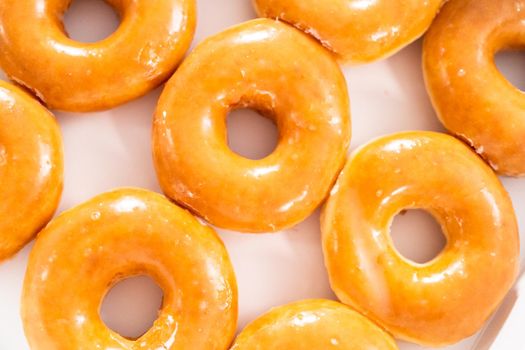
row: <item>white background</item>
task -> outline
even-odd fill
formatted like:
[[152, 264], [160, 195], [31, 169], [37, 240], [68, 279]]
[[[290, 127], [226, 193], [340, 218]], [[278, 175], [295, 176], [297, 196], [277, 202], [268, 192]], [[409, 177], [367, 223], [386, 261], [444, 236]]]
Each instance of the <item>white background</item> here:
[[[88, 114], [56, 113], [63, 132], [65, 147], [65, 188], [59, 211], [69, 208], [105, 191], [121, 186], [136, 186], [159, 191], [151, 159], [150, 138], [151, 118], [161, 87], [142, 98], [109, 111]], [[237, 275], [240, 297], [239, 310], [239, 329], [269, 308], [303, 298], [333, 298], [323, 265], [320, 241], [319, 216], [317, 211], [306, 221], [291, 229], [274, 235], [245, 235], [219, 230], [229, 250]], [[443, 130], [433, 112], [424, 88], [420, 65], [421, 43], [417, 42], [388, 60], [364, 66], [343, 68], [347, 79], [351, 98], [353, 130], [352, 149], [377, 136], [403, 130]], [[106, 321], [125, 334], [139, 334], [154, 317], [160, 297], [160, 291], [143, 277], [124, 283], [114, 290], [104, 304], [103, 316]], [[11, 260], [0, 265], [0, 350], [28, 349], [19, 315], [19, 302], [24, 272], [30, 245]], [[93, 41], [110, 34], [119, 23], [115, 15], [101, 0], [76, 0], [66, 17], [66, 28], [76, 40]], [[416, 213], [410, 213], [395, 221], [393, 230], [399, 249], [414, 258], [429, 258], [438, 251], [441, 243], [435, 223], [426, 216]], [[194, 43], [229, 26], [255, 17], [249, 0], [198, 0], [198, 26]], [[253, 113], [236, 112], [229, 123], [232, 148], [250, 156], [263, 155], [271, 149], [276, 136], [275, 130], [270, 122], [253, 117]], [[498, 64], [516, 85], [525, 88], [524, 54], [498, 56]], [[525, 224], [525, 179], [502, 179], [512, 197], [522, 230]], [[447, 349], [461, 350], [470, 349], [474, 341], [474, 337]], [[415, 345], [399, 343], [402, 350], [424, 349]]]

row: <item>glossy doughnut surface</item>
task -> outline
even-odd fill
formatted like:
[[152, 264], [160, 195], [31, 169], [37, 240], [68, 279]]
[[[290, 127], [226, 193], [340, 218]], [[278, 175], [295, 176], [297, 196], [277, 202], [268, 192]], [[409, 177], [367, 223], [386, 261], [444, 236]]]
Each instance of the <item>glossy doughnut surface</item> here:
[[63, 159], [62, 140], [59, 128], [52, 114], [30, 96], [19, 88], [0, 80], [0, 262], [10, 257], [22, 248], [52, 217], [59, 203], [63, 185]]
[[443, 0], [308, 0], [253, 0], [256, 10], [260, 16], [276, 19], [289, 23], [318, 39], [326, 48], [335, 53], [339, 60], [350, 63], [364, 63], [373, 61], [393, 54], [419, 37], [427, 30], [442, 4]]
[[[332, 287], [339, 299], [372, 319], [396, 337], [429, 346], [440, 346], [456, 342], [476, 332], [500, 303], [514, 282], [519, 264], [519, 240], [516, 220], [510, 199], [495, 174], [479, 157], [460, 141], [448, 135], [430, 132], [406, 132], [379, 138], [355, 151], [342, 172], [323, 211], [321, 222], [325, 260]], [[443, 251], [433, 260], [425, 264], [417, 264], [402, 257], [394, 247], [389, 232], [393, 218], [404, 209], [420, 209], [429, 211], [440, 224], [448, 242]]]
[[325, 350], [329, 349], [350, 350], [398, 350], [393, 338], [368, 319], [346, 306], [334, 301], [324, 300], [306, 300], [275, 308], [251, 323], [240, 333], [231, 350], [261, 350], [276, 349], [299, 350]]
[[[165, 349], [226, 350], [233, 339], [237, 321], [237, 290], [235, 276], [225, 247], [212, 229], [202, 224], [186, 211], [174, 205], [161, 195], [139, 189], [119, 189], [99, 196], [58, 216], [40, 234], [30, 256], [24, 284], [22, 300], [22, 318], [26, 335], [32, 350], [110, 349]], [[99, 308], [105, 294], [112, 285], [128, 276], [147, 274], [155, 280], [164, 292], [163, 304], [158, 317], [151, 329], [135, 341], [124, 338], [105, 326], [99, 316]]]
[[[350, 138], [349, 103], [345, 80], [333, 57], [311, 38], [288, 25], [267, 19], [257, 19], [233, 27], [204, 41], [188, 57], [167, 84], [158, 104], [155, 116], [153, 135], [154, 158], [158, 177], [163, 190], [168, 196], [217, 226], [244, 232], [261, 232], [276, 231], [293, 225], [305, 219], [324, 199], [343, 165]], [[275, 121], [279, 130], [279, 140], [276, 149], [264, 159], [258, 160], [247, 159], [235, 153], [228, 147], [226, 121], [229, 110], [244, 107], [252, 108]]]
[[170, 76], [183, 57], [191, 42], [194, 33], [196, 12], [194, 0], [105, 0], [120, 14], [121, 23], [117, 31], [104, 40], [94, 43], [82, 43], [69, 39], [61, 19], [73, 0], [2, 0], [0, 4], [0, 65], [10, 78], [32, 90], [49, 108], [72, 111], [90, 111], [110, 108], [140, 96], [157, 86]]
[[525, 48], [525, 0], [451, 0], [446, 4], [425, 38], [423, 56], [424, 71], [427, 88], [439, 118], [448, 130], [474, 148], [495, 170], [504, 175], [519, 176], [525, 175], [525, 94], [509, 82], [499, 71], [493, 59], [498, 51]]

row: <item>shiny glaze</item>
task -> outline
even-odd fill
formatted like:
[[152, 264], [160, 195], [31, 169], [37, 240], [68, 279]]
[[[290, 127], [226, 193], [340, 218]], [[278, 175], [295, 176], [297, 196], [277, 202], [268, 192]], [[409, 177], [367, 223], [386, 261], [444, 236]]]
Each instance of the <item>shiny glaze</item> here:
[[[223, 350], [228, 348], [234, 336], [237, 316], [237, 288], [234, 273], [226, 250], [216, 233], [184, 210], [174, 205], [161, 195], [139, 189], [122, 189], [100, 195], [85, 203], [58, 216], [40, 233], [30, 256], [24, 284], [22, 300], [22, 319], [31, 350], [115, 350], [119, 349], [144, 350], [162, 349]], [[104, 295], [112, 285], [126, 277], [148, 273], [164, 291], [163, 304], [158, 317], [151, 329], [136, 341], [125, 339], [105, 326], [99, 316], [99, 308]]]
[[427, 30], [442, 4], [443, 0], [309, 0], [253, 0], [259, 16], [277, 19], [287, 22], [315, 37], [327, 48], [335, 53], [341, 61], [351, 63], [367, 63], [393, 54], [419, 37]]
[[[154, 159], [160, 184], [167, 195], [217, 226], [247, 232], [261, 232], [276, 231], [293, 225], [306, 218], [324, 199], [343, 165], [350, 138], [349, 104], [345, 80], [333, 57], [312, 39], [288, 25], [267, 19], [258, 19], [235, 26], [204, 41], [188, 57], [167, 84], [158, 104], [154, 121], [153, 142]], [[272, 154], [261, 160], [251, 160], [234, 153], [227, 145], [226, 119], [230, 109], [248, 107], [259, 111], [276, 122], [280, 135], [277, 147]]]
[[424, 70], [427, 87], [438, 116], [446, 128], [473, 147], [494, 169], [502, 174], [514, 176], [525, 176], [525, 94], [510, 83], [499, 71], [494, 62], [494, 55], [501, 50], [514, 49], [523, 49], [525, 45], [525, 0], [452, 0], [446, 4], [426, 37], [424, 44]]
[[157, 86], [170, 76], [183, 57], [190, 44], [194, 33], [196, 12], [194, 0], [106, 0], [121, 16], [121, 25], [114, 34], [97, 43], [82, 43], [69, 39], [62, 24], [62, 17], [72, 0], [2, 0], [0, 4], [0, 65], [9, 77], [30, 89], [51, 108], [72, 111], [89, 111], [110, 108], [140, 96]]
[[275, 308], [251, 323], [240, 333], [231, 350], [262, 350], [275, 349], [298, 350], [325, 350], [329, 349], [348, 350], [394, 350], [398, 349], [392, 337], [382, 330], [372, 322], [355, 311], [337, 302], [326, 300], [306, 300]]
[[62, 140], [59, 128], [52, 114], [22, 90], [8, 83], [0, 81], [0, 261], [9, 258], [24, 246], [50, 220], [58, 205], [61, 196], [63, 184], [63, 159]]
[[[321, 222], [325, 260], [333, 289], [341, 301], [352, 306], [382, 326], [396, 337], [425, 345], [438, 346], [454, 343], [476, 332], [496, 308], [515, 280], [519, 261], [519, 240], [516, 220], [510, 199], [496, 176], [486, 164], [464, 144], [449, 135], [429, 132], [406, 132], [377, 139], [355, 151], [341, 174], [323, 211]], [[402, 257], [393, 246], [389, 233], [392, 219], [403, 210], [416, 208], [426, 210], [440, 223], [448, 242], [444, 250], [433, 260], [425, 264], [417, 264]]]

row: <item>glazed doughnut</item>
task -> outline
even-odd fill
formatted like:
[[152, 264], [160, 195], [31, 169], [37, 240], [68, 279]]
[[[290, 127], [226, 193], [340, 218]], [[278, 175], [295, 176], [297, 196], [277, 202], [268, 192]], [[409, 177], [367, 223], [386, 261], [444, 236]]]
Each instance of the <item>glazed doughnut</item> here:
[[117, 31], [107, 38], [96, 43], [82, 43], [69, 39], [61, 19], [73, 0], [5, 0], [0, 2], [0, 65], [10, 78], [31, 90], [50, 108], [71, 111], [90, 111], [110, 108], [145, 94], [168, 78], [182, 59], [191, 42], [195, 26], [195, 0], [106, 0], [120, 15], [121, 23]]
[[525, 176], [525, 95], [502, 75], [495, 64], [494, 57], [497, 52], [509, 49], [523, 49], [525, 45], [525, 0], [452, 0], [447, 3], [426, 37], [424, 44], [423, 59], [425, 77], [427, 88], [439, 118], [449, 131], [472, 146], [495, 170], [504, 175]]
[[[161, 195], [138, 189], [123, 189], [98, 196], [87, 202], [58, 216], [40, 233], [30, 256], [23, 288], [22, 303], [22, 319], [31, 350], [112, 349], [164, 349], [227, 350], [234, 336], [237, 316], [237, 290], [235, 277], [226, 249], [214, 231], [201, 223], [186, 211], [172, 204]], [[151, 329], [136, 340], [126, 339], [106, 327], [99, 317], [99, 308], [105, 294], [112, 285], [126, 277], [148, 273], [164, 291], [163, 304], [158, 317]]]
[[306, 349], [315, 350], [337, 349], [344, 350], [366, 349], [383, 350], [394, 350], [398, 349], [392, 337], [378, 327], [369, 320], [353, 310], [337, 302], [326, 300], [306, 300], [273, 309], [250, 324], [243, 330], [236, 340], [231, 350], [260, 350], [275, 349], [302, 350]]
[[[244, 232], [261, 232], [276, 231], [296, 224], [310, 215], [326, 196], [344, 162], [350, 138], [349, 101], [344, 77], [332, 56], [312, 39], [299, 31], [285, 24], [266, 19], [258, 19], [238, 25], [204, 41], [188, 57], [167, 84], [158, 104], [155, 116], [153, 135], [154, 158], [158, 177], [163, 190], [168, 196], [217, 226]], [[261, 160], [247, 159], [233, 152], [227, 145], [226, 119], [230, 110], [243, 107], [253, 108], [275, 121], [279, 130], [279, 142], [273, 153]]]
[[367, 63], [393, 54], [417, 39], [427, 30], [444, 0], [380, 0], [374, 1], [352, 0], [308, 0], [254, 0], [254, 4], [259, 16], [277, 19], [288, 23], [304, 31], [319, 40], [326, 48], [335, 53], [340, 61], [350, 63]]
[[52, 217], [58, 205], [61, 196], [63, 184], [63, 159], [62, 140], [58, 126], [52, 114], [21, 89], [0, 80], [0, 261], [7, 259], [20, 250]]
[[[370, 318], [398, 338], [430, 346], [441, 346], [456, 342], [476, 332], [500, 303], [514, 282], [519, 264], [519, 240], [516, 220], [510, 199], [496, 176], [486, 164], [462, 142], [448, 135], [430, 132], [406, 132], [380, 138], [355, 151], [342, 172], [323, 211], [321, 222], [325, 260], [332, 287], [339, 299]], [[390, 225], [397, 214], [406, 209], [422, 209], [430, 212], [440, 224], [448, 242], [443, 251], [433, 260], [425, 264], [417, 264], [404, 258], [396, 251], [390, 237]]]

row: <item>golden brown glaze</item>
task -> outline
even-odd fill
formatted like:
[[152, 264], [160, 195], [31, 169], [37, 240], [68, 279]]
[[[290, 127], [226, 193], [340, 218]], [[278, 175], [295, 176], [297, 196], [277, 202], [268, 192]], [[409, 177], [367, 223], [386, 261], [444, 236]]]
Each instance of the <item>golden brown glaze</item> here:
[[[519, 241], [516, 220], [510, 199], [496, 176], [486, 164], [464, 144], [451, 136], [429, 132], [406, 132], [380, 138], [355, 151], [340, 176], [324, 209], [322, 217], [323, 249], [332, 287], [340, 300], [366, 315], [397, 337], [424, 345], [439, 346], [454, 343], [476, 332], [496, 308], [515, 280], [519, 261]], [[417, 264], [402, 257], [393, 246], [389, 233], [392, 219], [403, 210], [416, 208], [426, 210], [440, 223], [448, 242], [444, 250], [433, 260], [425, 264]]]
[[341, 61], [351, 63], [364, 63], [376, 60], [393, 54], [419, 37], [427, 30], [442, 4], [443, 0], [308, 0], [253, 0], [257, 11], [260, 16], [281, 20], [291, 24], [318, 39], [325, 47], [334, 52]]
[[[161, 195], [139, 189], [119, 189], [99, 196], [58, 216], [39, 235], [29, 260], [22, 296], [22, 317], [26, 334], [32, 350], [118, 350], [161, 349], [226, 350], [234, 337], [237, 315], [237, 290], [235, 277], [226, 249], [214, 231], [201, 223], [186, 211], [174, 205]], [[127, 277], [146, 273], [153, 278], [164, 291], [163, 304], [158, 317], [151, 329], [135, 341], [126, 339], [106, 327], [99, 317], [99, 308], [104, 295], [113, 284]]]
[[8, 83], [0, 81], [0, 261], [10, 257], [23, 247], [52, 217], [58, 205], [61, 196], [63, 184], [63, 158], [62, 141], [59, 128], [52, 114], [22, 90]]
[[525, 48], [525, 0], [452, 0], [446, 4], [425, 39], [423, 52], [424, 70], [427, 88], [439, 118], [447, 129], [473, 147], [494, 169], [502, 174], [514, 176], [525, 176], [525, 94], [510, 83], [499, 71], [494, 62], [494, 55], [501, 50]]
[[171, 75], [190, 45], [195, 26], [195, 0], [106, 0], [120, 14], [121, 23], [117, 31], [107, 38], [97, 43], [81, 43], [68, 38], [61, 19], [72, 0], [2, 0], [0, 4], [0, 65], [9, 77], [30, 89], [51, 108], [72, 111], [89, 111], [109, 108], [141, 96], [161, 83]]
[[337, 302], [326, 300], [306, 300], [273, 309], [250, 324], [243, 330], [236, 340], [231, 350], [266, 350], [270, 349], [303, 350], [394, 350], [398, 349], [392, 337], [378, 327], [365, 317], [353, 310]]
[[[262, 232], [275, 231], [294, 225], [308, 216], [324, 199], [343, 164], [350, 138], [349, 104], [345, 80], [333, 57], [312, 39], [288, 25], [267, 19], [258, 19], [238, 25], [206, 40], [191, 53], [165, 87], [156, 110], [153, 135], [153, 151], [158, 178], [165, 194], [217, 226], [247, 232]], [[280, 135], [277, 147], [272, 154], [261, 160], [251, 160], [234, 153], [227, 145], [226, 119], [230, 109], [248, 106], [275, 120]]]

